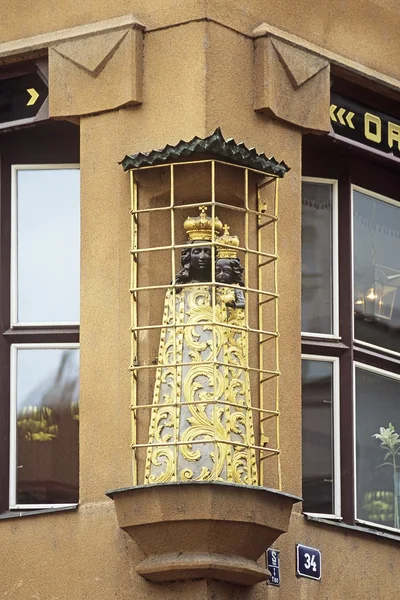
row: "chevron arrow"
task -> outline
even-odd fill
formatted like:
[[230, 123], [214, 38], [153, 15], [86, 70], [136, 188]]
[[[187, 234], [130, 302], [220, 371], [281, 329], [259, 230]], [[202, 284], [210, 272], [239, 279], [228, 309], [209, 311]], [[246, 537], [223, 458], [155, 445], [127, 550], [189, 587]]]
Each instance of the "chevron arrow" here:
[[355, 113], [350, 111], [345, 116], [345, 121], [346, 119], [347, 123], [350, 128], [355, 129], [355, 127], [352, 121], [352, 120], [355, 115]]
[[339, 121], [342, 125], [346, 125], [346, 123], [343, 118], [344, 113], [345, 115], [346, 110], [344, 108], [340, 108], [337, 113], [337, 117]]
[[28, 102], [27, 101], [27, 106], [31, 106], [34, 105], [37, 100], [39, 96], [38, 92], [33, 88], [29, 88], [26, 90], [30, 96], [30, 98]]
[[335, 112], [338, 107], [334, 104], [330, 104], [330, 117], [332, 121], [338, 122], [342, 125], [347, 126], [352, 129], [356, 129], [352, 121], [352, 120], [355, 115], [355, 113], [351, 111], [347, 111], [343, 108], [339, 108], [335, 115]]
[[330, 117], [333, 121], [337, 122], [337, 120], [335, 114], [335, 110], [337, 109], [337, 105], [333, 104], [331, 104], [330, 107]]

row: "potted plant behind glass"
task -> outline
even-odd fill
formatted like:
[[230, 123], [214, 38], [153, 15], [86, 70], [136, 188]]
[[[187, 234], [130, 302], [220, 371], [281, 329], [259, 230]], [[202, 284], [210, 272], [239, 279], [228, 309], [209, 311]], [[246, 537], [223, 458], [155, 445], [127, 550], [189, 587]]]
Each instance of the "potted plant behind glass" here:
[[390, 466], [393, 470], [393, 482], [394, 522], [394, 528], [400, 529], [399, 510], [400, 484], [400, 460], [397, 462], [395, 457], [400, 456], [400, 436], [395, 430], [393, 424], [390, 422], [388, 428], [381, 427], [380, 432], [371, 436], [381, 441], [381, 446], [386, 452], [384, 459], [386, 461], [390, 458], [390, 462], [383, 462], [378, 468], [382, 466]]

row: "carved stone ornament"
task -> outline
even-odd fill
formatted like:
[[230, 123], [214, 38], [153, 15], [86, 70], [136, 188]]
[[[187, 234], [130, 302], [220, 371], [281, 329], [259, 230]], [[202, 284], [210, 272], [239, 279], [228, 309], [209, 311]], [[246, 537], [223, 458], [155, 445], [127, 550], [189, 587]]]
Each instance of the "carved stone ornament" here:
[[330, 70], [328, 60], [318, 56], [304, 49], [296, 47], [273, 37], [258, 37], [255, 42], [254, 109], [301, 128], [306, 131], [329, 132], [330, 128], [329, 112], [330, 100]]
[[130, 105], [136, 105], [142, 103], [142, 85], [143, 25], [138, 22], [124, 28], [110, 31], [105, 31], [58, 43], [49, 48], [49, 76], [52, 83], [50, 97], [50, 117], [77, 116], [102, 112]]

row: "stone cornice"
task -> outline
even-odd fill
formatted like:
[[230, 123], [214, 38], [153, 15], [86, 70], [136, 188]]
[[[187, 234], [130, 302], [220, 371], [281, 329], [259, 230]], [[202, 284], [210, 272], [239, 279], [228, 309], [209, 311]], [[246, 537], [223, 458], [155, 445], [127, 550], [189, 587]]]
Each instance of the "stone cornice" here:
[[316, 45], [304, 39], [266, 23], [263, 23], [253, 30], [253, 36], [255, 39], [265, 37], [275, 38], [302, 50], [306, 50], [311, 54], [329, 61], [331, 65], [339, 66], [344, 69], [364, 78], [371, 80], [379, 84], [390, 88], [400, 93], [400, 80], [394, 78], [384, 74], [343, 56]]
[[100, 33], [109, 33], [129, 28], [144, 30], [145, 26], [138, 18], [131, 14], [123, 16], [88, 24], [78, 26], [71, 28], [54, 31], [31, 37], [0, 43], [0, 59], [17, 55], [25, 54], [45, 49], [64, 42], [76, 40]]

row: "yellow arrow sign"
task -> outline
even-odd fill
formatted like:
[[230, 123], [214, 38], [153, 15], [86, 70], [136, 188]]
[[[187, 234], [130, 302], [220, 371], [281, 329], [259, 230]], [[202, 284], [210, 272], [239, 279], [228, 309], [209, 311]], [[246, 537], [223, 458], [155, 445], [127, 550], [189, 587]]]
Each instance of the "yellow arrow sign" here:
[[345, 117], [346, 120], [348, 125], [350, 128], [355, 129], [355, 127], [352, 121], [352, 120], [356, 113], [349, 111]]
[[28, 102], [27, 101], [27, 106], [31, 106], [34, 105], [37, 100], [39, 96], [38, 92], [33, 88], [29, 88], [26, 90], [30, 96], [30, 98]]
[[333, 121], [337, 122], [336, 116], [335, 115], [335, 111], [338, 105], [332, 104], [330, 106], [330, 117]]
[[346, 125], [346, 123], [343, 118], [344, 115], [346, 111], [344, 108], [340, 108], [337, 113], [337, 118], [338, 116], [339, 121], [342, 125]]
[[[348, 111], [344, 108], [338, 108], [338, 106], [334, 104], [330, 104], [330, 117], [332, 121], [338, 122], [342, 125], [350, 127], [351, 129], [355, 129], [355, 127], [352, 120], [355, 115], [355, 113], [351, 111]], [[336, 113], [334, 112], [338, 109]]]

